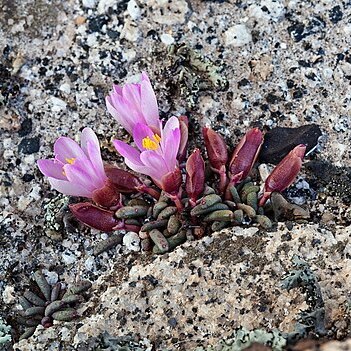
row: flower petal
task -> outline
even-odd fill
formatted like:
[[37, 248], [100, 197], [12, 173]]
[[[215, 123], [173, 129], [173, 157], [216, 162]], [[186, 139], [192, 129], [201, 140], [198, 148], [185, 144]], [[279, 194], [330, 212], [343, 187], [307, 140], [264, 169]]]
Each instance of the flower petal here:
[[52, 187], [53, 188], [65, 195], [76, 196], [80, 196], [89, 198], [92, 196], [92, 192], [89, 191], [85, 189], [85, 188], [78, 184], [69, 182], [70, 181], [61, 180], [49, 177], [48, 179]]
[[163, 137], [168, 134], [173, 130], [179, 128], [179, 119], [177, 117], [173, 116], [166, 122], [166, 123], [163, 129]]
[[154, 140], [154, 133], [147, 125], [140, 123], [138, 123], [134, 126], [133, 131], [133, 137], [134, 141], [141, 152], [142, 151], [146, 150], [143, 146], [143, 139], [147, 137], [148, 137], [152, 140]]
[[102, 160], [98, 138], [91, 128], [84, 128], [82, 132], [81, 139], [81, 145], [83, 150], [90, 160], [93, 168], [98, 178], [105, 179], [107, 178], [104, 171], [103, 161]]
[[98, 189], [104, 186], [104, 181], [99, 180], [87, 171], [90, 165], [86, 164], [82, 165], [76, 163], [71, 165], [67, 164], [63, 167], [67, 178], [70, 182], [79, 185], [83, 188], [92, 193], [95, 189]]
[[110, 92], [112, 93], [110, 94], [115, 93], [119, 95], [122, 95], [122, 87], [118, 85], [114, 84], [113, 87], [113, 92]]
[[50, 177], [57, 179], [63, 180], [67, 180], [63, 172], [63, 164], [57, 161], [49, 159], [42, 159], [37, 161], [37, 164], [39, 169], [45, 176]]
[[127, 159], [125, 159], [125, 163], [129, 168], [138, 173], [152, 177], [154, 177], [153, 176], [155, 172], [148, 167], [141, 164], [136, 164]]
[[105, 100], [108, 112], [116, 119], [118, 123], [122, 125], [129, 133], [132, 133], [133, 127], [133, 125], [128, 117], [128, 112], [127, 108], [124, 103], [122, 96], [112, 95], [111, 96], [107, 96]]
[[173, 116], [166, 123], [163, 129], [161, 139], [161, 143], [163, 152], [163, 156], [169, 166], [171, 172], [173, 170], [176, 164], [176, 157], [179, 150], [181, 133], [180, 132], [179, 121], [177, 117]]
[[140, 85], [138, 84], [126, 84], [122, 89], [122, 91], [123, 99], [129, 102], [132, 106], [133, 110], [141, 111], [140, 110], [141, 101], [140, 90]]
[[154, 174], [152, 177], [158, 179], [162, 178], [162, 176], [170, 171], [173, 171], [174, 169], [170, 170], [169, 168], [168, 170], [167, 164], [161, 155], [157, 154], [155, 151], [149, 150], [141, 153], [140, 158], [142, 162], [145, 166], [149, 168], [151, 173]]
[[147, 125], [157, 128], [159, 127], [159, 114], [157, 100], [149, 79], [146, 73], [142, 71], [142, 80], [140, 84], [141, 94], [141, 110], [145, 118]]
[[89, 157], [88, 151], [87, 148], [87, 143], [90, 142], [95, 145], [96, 148], [100, 150], [98, 138], [91, 128], [87, 127], [85, 128], [84, 128], [81, 134], [81, 147], [85, 154]]
[[56, 160], [57, 159], [64, 164], [68, 163], [68, 160], [73, 159], [71, 158], [84, 160], [88, 158], [87, 157], [81, 148], [75, 141], [70, 138], [66, 137], [62, 137], [58, 138], [54, 145], [54, 151]]
[[130, 161], [134, 164], [138, 165], [143, 166], [143, 165], [140, 159], [140, 152], [131, 146], [119, 140], [114, 140], [113, 143], [116, 149], [125, 159]]
[[168, 135], [165, 141], [163, 152], [163, 157], [167, 164], [169, 169], [172, 170], [176, 167], [178, 163], [177, 160], [177, 155], [179, 150], [181, 134], [179, 129], [175, 129]]

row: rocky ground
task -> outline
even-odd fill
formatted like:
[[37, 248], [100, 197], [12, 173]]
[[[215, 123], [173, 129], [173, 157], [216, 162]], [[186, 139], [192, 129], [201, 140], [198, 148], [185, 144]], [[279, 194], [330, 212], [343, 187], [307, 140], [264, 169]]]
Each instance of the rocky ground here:
[[[256, 227], [225, 230], [199, 241], [186, 243], [171, 253], [156, 257], [137, 252], [139, 242], [120, 245], [96, 257], [93, 248], [106, 234], [87, 229], [52, 232], [48, 223], [50, 212], [46, 204], [57, 196], [36, 167], [36, 160], [52, 156], [53, 143], [61, 134], [77, 138], [81, 129], [87, 125], [95, 130], [103, 146], [103, 159], [121, 163], [110, 144], [112, 137], [126, 138], [126, 134], [107, 113], [104, 100], [113, 83], [131, 82], [142, 69], [148, 72], [157, 95], [162, 117], [185, 114], [189, 116], [192, 145], [203, 147], [198, 128], [207, 124], [222, 133], [231, 148], [252, 125], [267, 129], [278, 126], [295, 127], [313, 123], [319, 125], [323, 132], [319, 147], [309, 158], [329, 161], [338, 166], [351, 167], [350, 144], [351, 131], [350, 104], [351, 54], [348, 49], [351, 26], [351, 3], [330, 1], [209, 1], [175, 0], [141, 1], [91, 0], [74, 1], [40, 0], [11, 1], [0, 0], [0, 123], [1, 133], [0, 298], [0, 312], [6, 324], [12, 326], [15, 350], [117, 350], [129, 344], [130, 349], [151, 350], [190, 350], [220, 345], [222, 338], [239, 341], [235, 329], [241, 327], [252, 331], [260, 329], [272, 334], [278, 344], [280, 333], [292, 333], [301, 321], [301, 311], [311, 311], [311, 303], [303, 288], [284, 289], [284, 277], [299, 270], [294, 264], [295, 254], [306, 263], [314, 280], [308, 281], [314, 292], [320, 289], [325, 311], [325, 335], [322, 339], [346, 339], [350, 334], [351, 255], [349, 202], [350, 198], [349, 171], [324, 182], [303, 169], [298, 184], [286, 195], [310, 207], [312, 220], [307, 223], [278, 223], [270, 232], [260, 231]], [[93, 283], [88, 302], [81, 305], [82, 318], [74, 322], [56, 323], [49, 329], [38, 328], [32, 338], [18, 342], [19, 330], [12, 313], [18, 308], [18, 298], [30, 284], [31, 272], [41, 268], [51, 284], [62, 281], [69, 285], [80, 279], [88, 279]], [[320, 350], [350, 350], [350, 341], [335, 341], [321, 345]], [[316, 346], [306, 341], [298, 350], [317, 350]]]

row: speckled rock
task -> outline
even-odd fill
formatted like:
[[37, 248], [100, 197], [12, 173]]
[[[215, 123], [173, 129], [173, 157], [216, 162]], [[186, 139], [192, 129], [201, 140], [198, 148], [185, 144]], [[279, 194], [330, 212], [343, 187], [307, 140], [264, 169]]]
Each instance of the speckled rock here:
[[225, 45], [229, 46], [231, 45], [235, 47], [240, 47], [245, 45], [251, 42], [252, 41], [252, 37], [250, 32], [248, 28], [243, 24], [239, 24], [232, 27], [228, 28], [224, 35], [225, 37]]
[[[198, 346], [214, 345], [232, 333], [235, 328], [241, 326], [251, 330], [258, 328], [276, 328], [283, 332], [291, 332], [298, 317], [299, 311], [307, 309], [304, 295], [298, 290], [285, 291], [280, 284], [283, 276], [292, 269], [291, 259], [295, 253], [308, 263], [319, 281], [326, 309], [326, 325], [328, 329], [336, 328], [338, 336], [347, 335], [349, 325], [347, 312], [348, 294], [351, 283], [351, 248], [348, 242], [351, 228], [338, 228], [334, 233], [320, 228], [316, 225], [297, 225], [289, 230], [280, 222], [277, 231], [269, 233], [259, 232], [257, 228], [224, 230], [200, 241], [186, 244], [169, 254], [155, 258], [139, 257], [129, 269], [120, 275], [118, 265], [95, 281], [95, 293], [83, 309], [93, 311], [80, 322], [70, 324], [67, 340], [59, 340], [69, 351], [69, 344], [78, 348], [105, 332], [116, 337], [131, 335], [136, 341], [145, 335], [156, 349], [169, 350], [176, 344], [179, 350], [190, 350]], [[22, 351], [32, 347], [40, 341], [40, 346], [55, 336], [52, 330], [38, 332], [31, 340], [18, 343]]]
[[[143, 70], [147, 71], [155, 89], [162, 118], [187, 113], [190, 121], [190, 147], [204, 147], [199, 131], [201, 126], [210, 125], [221, 132], [231, 149], [249, 128], [298, 127], [312, 123], [320, 126], [325, 134], [313, 158], [328, 160], [339, 166], [351, 166], [351, 134], [350, 101], [351, 57], [349, 48], [351, 6], [349, 2], [272, 0], [226, 1], [174, 0], [68, 0], [0, 1], [0, 129], [0, 224], [0, 315], [9, 323], [18, 306], [16, 296], [28, 287], [30, 273], [40, 267], [48, 277], [71, 283], [78, 277], [94, 282], [94, 295], [83, 311], [82, 323], [60, 323], [49, 329], [38, 329], [32, 338], [17, 345], [19, 350], [68, 349], [81, 345], [81, 349], [92, 349], [98, 335], [103, 328], [122, 338], [118, 343], [126, 343], [126, 335], [143, 350], [154, 346], [190, 349], [198, 345], [214, 345], [240, 324], [249, 328], [292, 330], [299, 310], [307, 308], [303, 297], [298, 290], [285, 291], [280, 288], [281, 277], [291, 266], [291, 257], [297, 252], [309, 263], [319, 280], [326, 305], [327, 325], [333, 338], [346, 336], [350, 323], [349, 310], [345, 307], [350, 294], [350, 209], [334, 191], [302, 171], [297, 186], [290, 188], [286, 196], [310, 207], [312, 225], [298, 226], [294, 223], [280, 224], [278, 230], [270, 233], [257, 233], [255, 229], [228, 231], [181, 247], [172, 253], [156, 258], [131, 251], [119, 244], [95, 257], [94, 246], [108, 235], [72, 224], [65, 208], [57, 203], [59, 216], [51, 216], [52, 227], [47, 220], [49, 198], [56, 204], [57, 195], [36, 168], [36, 159], [52, 157], [54, 141], [63, 134], [77, 140], [81, 129], [86, 126], [94, 128], [102, 145], [104, 160], [124, 166], [111, 145], [111, 138], [126, 138], [125, 131], [107, 114], [104, 99], [114, 81], [119, 84], [130, 80]], [[218, 66], [218, 74], [228, 82], [220, 90], [212, 84], [203, 86], [210, 72], [201, 72], [170, 49], [183, 43]], [[60, 233], [48, 234], [51, 229], [60, 228]], [[20, 333], [12, 322], [16, 338]]]

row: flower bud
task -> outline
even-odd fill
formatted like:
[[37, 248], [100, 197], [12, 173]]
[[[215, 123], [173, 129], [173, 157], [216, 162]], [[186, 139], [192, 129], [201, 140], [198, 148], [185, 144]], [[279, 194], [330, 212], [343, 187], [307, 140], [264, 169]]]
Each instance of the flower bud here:
[[116, 190], [122, 193], [129, 193], [138, 192], [137, 187], [141, 186], [143, 184], [138, 177], [131, 173], [127, 171], [111, 166], [105, 166], [105, 172], [107, 176], [113, 185], [115, 186]]
[[226, 164], [228, 159], [228, 154], [226, 145], [224, 140], [222, 136], [214, 131], [213, 129], [205, 127], [203, 130], [203, 134], [206, 148], [211, 166], [215, 171], [220, 172]]
[[262, 207], [269, 197], [271, 193], [275, 191], [280, 192], [284, 191], [288, 187], [294, 182], [296, 177], [300, 170], [302, 165], [302, 161], [306, 150], [306, 145], [300, 144], [290, 151], [283, 159], [273, 170], [266, 180], [264, 187], [264, 192], [263, 196], [260, 200], [259, 205]]
[[114, 212], [112, 211], [106, 210], [96, 206], [88, 202], [83, 202], [85, 203], [80, 203], [69, 205], [70, 210], [77, 219], [88, 226], [102, 231], [109, 232], [113, 231], [115, 226], [118, 224], [118, 220], [114, 216]]
[[120, 199], [120, 194], [115, 187], [112, 182], [108, 179], [105, 183], [105, 186], [99, 189], [94, 190], [92, 196], [92, 200], [97, 204], [103, 207], [108, 208], [114, 207], [119, 205]]
[[186, 191], [189, 197], [191, 202], [195, 205], [195, 203], [199, 195], [204, 191], [205, 177], [205, 164], [199, 149], [195, 149], [188, 159], [186, 163]]
[[177, 157], [178, 161], [181, 162], [185, 160], [186, 155], [187, 151], [188, 139], [188, 120], [187, 116], [183, 115], [178, 117], [179, 121], [180, 133], [180, 144]]
[[181, 172], [179, 168], [177, 168], [172, 172], [170, 172], [166, 174], [162, 177], [161, 184], [159, 184], [160, 188], [166, 192], [167, 193], [172, 195], [177, 194], [180, 188], [182, 181], [182, 177]]
[[262, 145], [263, 141], [263, 137], [261, 132], [258, 128], [254, 128], [247, 132], [245, 136], [241, 140], [234, 150], [231, 160], [229, 164], [229, 169], [231, 185], [235, 185], [246, 178], [250, 172], [256, 160]]

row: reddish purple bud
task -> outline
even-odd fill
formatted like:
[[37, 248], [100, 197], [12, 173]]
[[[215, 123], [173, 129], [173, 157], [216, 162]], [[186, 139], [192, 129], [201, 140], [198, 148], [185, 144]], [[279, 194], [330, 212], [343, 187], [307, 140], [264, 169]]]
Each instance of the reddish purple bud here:
[[163, 190], [169, 194], [177, 194], [179, 191], [182, 181], [182, 177], [181, 172], [179, 168], [177, 168], [172, 172], [170, 172], [166, 174], [162, 177], [161, 184], [159, 184], [159, 187]]
[[205, 164], [199, 149], [195, 149], [193, 153], [189, 157], [186, 163], [186, 191], [189, 197], [191, 202], [195, 205], [195, 203], [199, 195], [204, 191], [205, 175]]
[[110, 180], [107, 180], [104, 187], [95, 190], [92, 194], [92, 200], [97, 204], [103, 207], [109, 208], [114, 207], [119, 205], [120, 199], [120, 194], [117, 190], [116, 188]]
[[138, 177], [127, 171], [111, 166], [105, 166], [105, 172], [107, 176], [112, 183], [119, 192], [124, 193], [129, 193], [138, 192], [137, 187], [142, 185], [142, 183]]
[[102, 231], [109, 232], [113, 231], [115, 226], [118, 225], [118, 220], [114, 216], [114, 212], [112, 211], [106, 210], [96, 206], [88, 202], [80, 203], [69, 205], [71, 211], [76, 218], [83, 223], [88, 226]]
[[306, 145], [300, 144], [290, 151], [283, 159], [273, 170], [266, 180], [264, 187], [264, 192], [263, 196], [260, 200], [259, 205], [263, 206], [273, 191], [281, 192], [290, 186], [294, 182], [296, 177], [300, 170], [302, 165], [302, 161], [306, 150]]
[[188, 120], [187, 116], [183, 115], [178, 117], [179, 121], [180, 133], [180, 144], [177, 157], [178, 161], [181, 162], [185, 160], [186, 155], [187, 151], [188, 139]]
[[247, 177], [251, 170], [256, 160], [262, 145], [263, 141], [263, 137], [262, 133], [258, 128], [254, 128], [247, 132], [245, 136], [241, 140], [234, 150], [231, 160], [229, 164], [229, 171], [231, 179], [231, 185], [234, 185], [243, 180]]
[[220, 172], [226, 164], [228, 160], [228, 154], [226, 145], [224, 140], [222, 136], [215, 132], [213, 129], [204, 127], [203, 130], [203, 134], [206, 148], [211, 166], [215, 171]]

